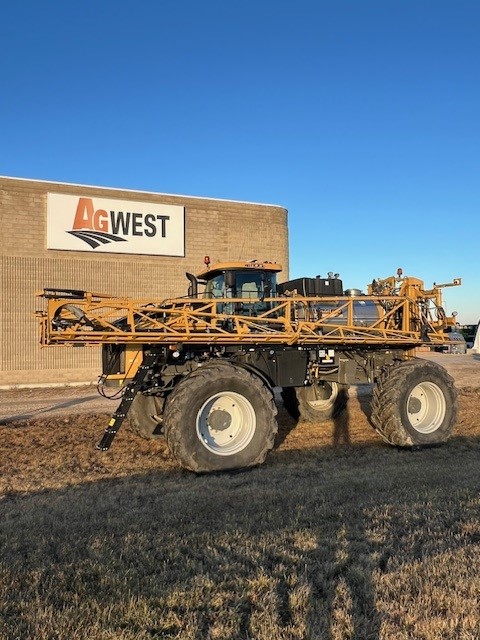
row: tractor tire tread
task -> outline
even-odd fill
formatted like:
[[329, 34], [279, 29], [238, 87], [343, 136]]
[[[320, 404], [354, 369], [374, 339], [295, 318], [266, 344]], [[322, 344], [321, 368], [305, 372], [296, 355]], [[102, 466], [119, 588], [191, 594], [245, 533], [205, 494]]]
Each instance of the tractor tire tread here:
[[403, 447], [421, 446], [402, 424], [399, 414], [399, 409], [407, 378], [414, 370], [420, 376], [425, 373], [426, 379], [434, 373], [440, 377], [450, 397], [455, 399], [450, 408], [450, 427], [444, 435], [435, 440], [436, 445], [444, 442], [450, 437], [457, 414], [456, 393], [454, 385], [454, 379], [446, 372], [444, 368], [433, 362], [416, 359], [398, 362], [387, 368], [381, 375], [374, 386], [371, 409], [371, 422], [374, 428], [385, 441], [394, 446]]
[[[278, 426], [276, 421], [277, 409], [272, 395], [258, 377], [241, 367], [225, 362], [216, 362], [212, 364], [207, 364], [195, 370], [177, 384], [167, 401], [164, 414], [164, 433], [170, 451], [175, 459], [185, 468], [198, 473], [212, 471], [203, 467], [196, 459], [195, 452], [191, 453], [185, 446], [181, 429], [176, 427], [183, 419], [184, 408], [191, 403], [196, 390], [201, 388], [206, 380], [212, 380], [217, 377], [226, 378], [235, 376], [241, 379], [251, 387], [255, 387], [257, 393], [263, 397], [264, 402], [269, 408], [271, 423], [269, 433], [265, 439], [263, 448], [254, 459], [248, 462], [247, 467], [261, 465], [269, 451], [273, 448]], [[230, 372], [225, 371], [228, 367]]]

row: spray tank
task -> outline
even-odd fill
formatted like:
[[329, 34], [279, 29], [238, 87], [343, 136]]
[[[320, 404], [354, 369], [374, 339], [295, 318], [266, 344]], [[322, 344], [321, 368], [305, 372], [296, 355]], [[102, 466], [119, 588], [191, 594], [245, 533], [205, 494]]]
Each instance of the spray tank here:
[[[447, 317], [442, 300], [442, 288], [461, 285], [461, 278], [456, 278], [451, 282], [439, 284], [434, 283], [432, 289], [425, 289], [423, 281], [417, 278], [403, 275], [403, 270], [399, 268], [396, 275], [383, 279], [375, 279], [368, 286], [366, 295], [359, 288], [350, 288], [343, 290], [343, 284], [337, 273], [329, 272], [327, 278], [298, 278], [277, 285], [278, 295], [298, 298], [295, 320], [322, 320], [325, 324], [346, 325], [362, 327], [374, 326], [382, 318], [391, 315], [395, 325], [399, 327], [406, 326], [412, 323], [419, 326], [434, 327], [438, 329], [456, 327], [456, 312]], [[403, 317], [403, 311], [396, 310], [398, 298], [406, 298], [415, 303], [418, 310], [415, 317]]]
[[[361, 289], [353, 288], [343, 289], [343, 283], [338, 273], [328, 272], [326, 279], [319, 275], [314, 278], [300, 278], [277, 284], [277, 293], [281, 296], [300, 296], [318, 299], [308, 303], [308, 317], [325, 318], [327, 322], [338, 324], [348, 324], [347, 308], [340, 298], [356, 298], [353, 303], [353, 325], [358, 326], [369, 326], [377, 322], [381, 314], [376, 303], [365, 296]], [[307, 316], [305, 306], [302, 302], [297, 307], [297, 320]], [[332, 300], [333, 296], [337, 299]], [[329, 315], [333, 316], [330, 320]]]

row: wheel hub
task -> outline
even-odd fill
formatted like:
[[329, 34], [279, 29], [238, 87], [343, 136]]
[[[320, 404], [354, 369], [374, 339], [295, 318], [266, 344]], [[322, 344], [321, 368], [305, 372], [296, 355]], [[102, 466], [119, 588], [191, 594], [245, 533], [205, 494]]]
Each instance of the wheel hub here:
[[407, 401], [407, 415], [411, 426], [417, 431], [424, 434], [434, 433], [442, 424], [446, 414], [446, 400], [440, 389], [434, 382], [425, 381], [415, 386], [412, 390]]
[[422, 407], [422, 403], [418, 398], [412, 397], [409, 399], [408, 406], [408, 412], [411, 414], [415, 414], [419, 413]]
[[208, 426], [212, 429], [216, 431], [222, 431], [229, 428], [232, 422], [232, 417], [230, 413], [222, 409], [213, 409], [209, 415], [207, 420]]
[[222, 391], [212, 396], [205, 402], [197, 413], [196, 426], [197, 435], [204, 447], [214, 454], [222, 456], [233, 455], [246, 448], [254, 436], [256, 429], [256, 416], [252, 405], [246, 397], [238, 393], [227, 391]]

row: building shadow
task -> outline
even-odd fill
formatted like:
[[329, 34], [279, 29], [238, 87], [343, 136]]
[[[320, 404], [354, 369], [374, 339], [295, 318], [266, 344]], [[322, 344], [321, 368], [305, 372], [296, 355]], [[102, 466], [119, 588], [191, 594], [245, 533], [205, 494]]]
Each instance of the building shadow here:
[[[300, 461], [278, 456], [275, 463], [241, 474], [197, 477], [185, 472], [154, 472], [4, 497], [0, 522], [1, 559], [5, 618], [0, 614], [0, 637], [39, 637], [36, 615], [46, 610], [44, 637], [59, 637], [56, 626], [71, 629], [69, 617], [73, 617], [78, 637], [112, 637], [126, 629], [132, 637], [145, 637], [147, 628], [150, 637], [235, 638], [300, 638], [304, 640], [380, 640], [384, 622], [391, 622], [397, 631], [403, 624], [384, 608], [381, 575], [400, 571], [458, 549], [473, 557], [480, 541], [478, 491], [472, 476], [477, 472], [479, 440], [454, 442], [451, 451], [432, 450], [414, 458], [402, 469], [397, 450], [373, 451], [358, 459], [352, 446], [345, 456], [318, 457], [318, 451], [308, 451]], [[422, 591], [412, 593], [422, 608], [414, 614], [423, 618]], [[339, 438], [344, 439], [348, 420], [338, 424]], [[429, 580], [428, 574], [418, 577], [419, 590]], [[458, 600], [457, 585], [451, 584], [451, 600]], [[467, 575], [473, 589], [475, 566]], [[89, 633], [88, 624], [95, 625], [98, 635]], [[469, 570], [461, 565], [461, 576]], [[459, 453], [464, 455], [459, 469]]]
[[[15, 583], [16, 589], [8, 592], [6, 605], [13, 615], [4, 627], [13, 638], [20, 627], [31, 638], [36, 626], [33, 614], [22, 607], [20, 597], [29, 598], [38, 591], [36, 606], [49, 608], [55, 600], [54, 623], [66, 625], [63, 610], [74, 610], [80, 594], [103, 611], [118, 611], [119, 623], [140, 636], [145, 631], [134, 617], [129, 618], [128, 607], [144, 606], [152, 621], [152, 637], [165, 637], [165, 622], [155, 615], [170, 616], [173, 621], [169, 630], [178, 638], [188, 625], [195, 624], [194, 637], [200, 640], [215, 636], [211, 632], [222, 616], [235, 614], [238, 640], [256, 637], [264, 614], [272, 630], [271, 640], [290, 636], [290, 629], [295, 629], [295, 637], [312, 640], [346, 637], [356, 640], [378, 640], [381, 618], [375, 604], [373, 545], [368, 539], [362, 506], [344, 513], [322, 508], [311, 523], [303, 505], [286, 500], [290, 507], [279, 529], [279, 545], [272, 529], [264, 492], [259, 490], [250, 504], [248, 516], [243, 515], [237, 496], [251, 496], [252, 474], [202, 478], [176, 472], [108, 481], [8, 498], [4, 503], [6, 518], [0, 529], [5, 539], [14, 521], [21, 529], [5, 546], [3, 565], [6, 578]], [[196, 604], [192, 599], [200, 585], [210, 585], [211, 576], [218, 576], [226, 603], [220, 610], [208, 605], [208, 593]], [[298, 538], [298, 531], [309, 528], [312, 543], [307, 549]], [[214, 505], [205, 497], [205, 487], [221, 488]], [[294, 590], [306, 594], [300, 616], [295, 597]], [[53, 580], [71, 581], [60, 588], [45, 588]], [[102, 623], [103, 630], [114, 631], [108, 614]], [[152, 481], [162, 482], [163, 494], [153, 489]], [[231, 602], [225, 591], [227, 582], [232, 586]], [[266, 588], [265, 601], [257, 597]], [[71, 543], [63, 544], [67, 532]]]

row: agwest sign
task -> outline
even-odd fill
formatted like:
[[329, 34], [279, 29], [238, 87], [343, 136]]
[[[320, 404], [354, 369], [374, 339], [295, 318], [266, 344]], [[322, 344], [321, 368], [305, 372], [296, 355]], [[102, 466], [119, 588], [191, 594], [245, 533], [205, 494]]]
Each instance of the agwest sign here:
[[47, 248], [52, 249], [98, 252], [181, 256], [185, 256], [185, 214], [183, 206], [108, 199], [104, 198], [47, 193]]

